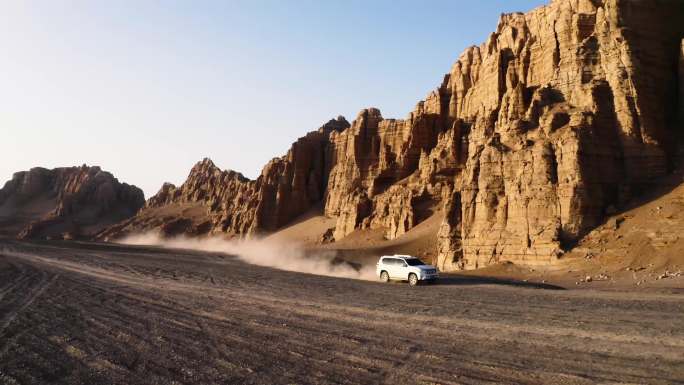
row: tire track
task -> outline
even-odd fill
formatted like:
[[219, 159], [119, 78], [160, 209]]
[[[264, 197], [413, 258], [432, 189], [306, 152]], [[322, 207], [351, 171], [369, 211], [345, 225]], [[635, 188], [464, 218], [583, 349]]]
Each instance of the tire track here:
[[23, 302], [18, 306], [16, 308], [9, 311], [0, 319], [0, 334], [13, 322], [15, 318], [31, 306], [45, 291], [51, 285], [59, 278], [59, 274], [54, 274], [52, 277], [48, 278], [45, 272], [39, 283], [35, 285], [27, 295]]
[[13, 278], [0, 288], [0, 302], [4, 299], [6, 295], [16, 290], [15, 289], [28, 282], [31, 280], [31, 275], [26, 272], [27, 269], [20, 264], [14, 263], [8, 262], [16, 272]]
[[[381, 383], [404, 384], [477, 384], [502, 382], [511, 384], [676, 383], [684, 376], [681, 356], [684, 325], [681, 319], [684, 297], [568, 292], [554, 292], [487, 285], [436, 285], [410, 289], [402, 285], [386, 285], [286, 272], [245, 264], [233, 258], [220, 259], [203, 254], [172, 250], [157, 251], [90, 245], [68, 249], [69, 244], [50, 245], [17, 243], [5, 262], [0, 258], [0, 284], [14, 302], [0, 302], [0, 311], [12, 309], [0, 319], [0, 371], [23, 383], [46, 383], [45, 374], [66, 383], [110, 384], [115, 383], [140, 384], [158, 383], [335, 384]], [[424, 303], [429, 296], [441, 298], [437, 303]]]

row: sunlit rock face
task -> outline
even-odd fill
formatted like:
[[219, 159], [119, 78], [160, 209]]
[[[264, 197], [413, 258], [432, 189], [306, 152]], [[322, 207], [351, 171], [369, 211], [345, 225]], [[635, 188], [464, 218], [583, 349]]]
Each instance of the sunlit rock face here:
[[477, 268], [501, 261], [546, 264], [603, 220], [607, 209], [623, 205], [671, 169], [684, 87], [678, 72], [683, 72], [684, 7], [681, 2], [665, 0], [556, 0], [528, 13], [504, 14], [487, 41], [464, 51], [439, 86], [403, 120], [383, 118], [379, 109], [364, 108], [350, 125], [341, 117], [298, 140], [285, 157], [273, 159], [253, 182], [232, 171], [220, 171], [207, 160], [198, 164], [182, 187], [166, 186], [148, 202], [144, 211], [180, 203], [201, 203], [205, 222], [191, 224], [185, 232], [247, 235], [279, 229], [310, 208], [321, 205], [326, 215], [337, 219], [332, 238], [338, 241], [357, 229], [383, 229], [387, 239], [400, 237], [432, 214], [443, 215], [435, 250], [441, 270]]
[[221, 170], [207, 157], [192, 168], [186, 181], [181, 185], [164, 184], [158, 193], [149, 199], [142, 211], [135, 217], [111, 227], [99, 234], [98, 239], [113, 240], [134, 233], [149, 231], [158, 231], [165, 235], [196, 235], [219, 234], [231, 236], [250, 236], [276, 230], [323, 201], [332, 161], [329, 137], [332, 132], [339, 132], [349, 127], [349, 123], [341, 116], [296, 141], [285, 156], [272, 159], [263, 169], [260, 176], [254, 181], [233, 170]]
[[525, 14], [502, 15], [496, 30], [483, 45], [465, 50], [440, 86], [404, 120], [383, 120], [375, 108], [362, 111], [349, 129], [331, 137], [339, 160], [333, 167], [327, 193], [326, 214], [339, 217], [334, 237], [339, 238], [360, 227], [384, 227], [388, 238], [400, 236], [422, 220], [417, 208], [428, 201], [443, 204], [445, 218], [439, 232], [438, 263], [443, 270], [480, 267], [503, 260], [543, 263], [556, 257], [562, 249], [601, 221], [608, 207], [621, 205], [647, 186], [651, 180], [666, 173], [673, 150], [676, 89], [676, 65], [680, 49], [682, 6], [676, 2], [560, 0]]
[[456, 183], [456, 191], [449, 199], [459, 199], [461, 203], [447, 202], [446, 218], [440, 231], [439, 266], [445, 269], [475, 268], [504, 260], [543, 263], [555, 257], [561, 249], [601, 222], [608, 207], [622, 205], [649, 185], [650, 181], [666, 173], [672, 158], [675, 129], [676, 93], [672, 87], [676, 82], [675, 66], [684, 13], [681, 2], [659, 1], [578, 1], [557, 1], [526, 14], [503, 15], [496, 31], [483, 46], [468, 49], [453, 67], [447, 88], [451, 95], [449, 116], [469, 123], [467, 159]]

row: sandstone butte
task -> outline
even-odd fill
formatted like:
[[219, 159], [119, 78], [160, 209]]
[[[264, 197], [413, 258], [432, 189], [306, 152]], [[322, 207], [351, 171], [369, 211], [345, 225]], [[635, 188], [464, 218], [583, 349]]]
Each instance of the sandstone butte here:
[[26, 171], [15, 173], [0, 191], [0, 234], [14, 236], [21, 238], [46, 238], [59, 239], [90, 238], [105, 228], [134, 215], [145, 203], [143, 192], [139, 188], [120, 182], [109, 173], [97, 167], [83, 166], [79, 167], [56, 168], [51, 170], [39, 167]]
[[648, 189], [654, 180], [673, 170], [679, 130], [684, 128], [684, 2], [665, 0], [557, 0], [529, 12], [502, 15], [495, 30], [483, 44], [465, 49], [439, 86], [403, 120], [385, 119], [375, 107], [362, 110], [350, 125], [342, 116], [297, 140], [286, 155], [269, 162], [256, 180], [249, 180], [237, 172], [219, 170], [208, 158], [194, 165], [186, 182], [178, 187], [166, 183], [137, 215], [102, 232], [99, 238], [112, 239], [135, 231], [157, 229], [166, 234], [249, 236], [275, 231], [313, 207], [324, 207], [325, 216], [337, 219], [332, 237], [338, 241], [356, 229], [383, 229], [388, 240], [401, 236], [434, 212], [443, 213], [436, 249], [438, 267], [443, 270], [471, 269], [503, 261], [541, 263], [554, 260], [613, 211]]

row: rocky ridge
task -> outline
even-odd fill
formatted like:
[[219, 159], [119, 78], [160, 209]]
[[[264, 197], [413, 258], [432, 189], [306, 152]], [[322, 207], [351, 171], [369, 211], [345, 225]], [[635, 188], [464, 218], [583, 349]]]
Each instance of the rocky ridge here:
[[57, 168], [51, 170], [38, 167], [27, 171], [15, 173], [12, 179], [6, 183], [0, 191], [0, 232], [21, 238], [49, 238], [66, 239], [91, 237], [104, 228], [134, 215], [145, 203], [143, 192], [139, 188], [120, 182], [109, 173], [97, 167], [84, 166]]
[[99, 234], [98, 238], [108, 240], [143, 231], [155, 229], [166, 235], [188, 234], [193, 235], [214, 234], [218, 233], [230, 236], [251, 235], [277, 230], [321, 201], [324, 197], [331, 165], [331, 153], [328, 138], [332, 132], [339, 132], [349, 127], [349, 123], [342, 117], [338, 117], [296, 141], [285, 156], [272, 159], [263, 169], [260, 176], [253, 181], [234, 171], [218, 169], [210, 159], [206, 158], [194, 166], [185, 182], [179, 187], [166, 183], [157, 194], [149, 199], [143, 209], [137, 216], [109, 228]]
[[202, 221], [189, 221], [176, 232], [251, 235], [280, 228], [311, 207], [322, 204], [326, 216], [337, 218], [332, 237], [338, 241], [357, 229], [384, 229], [387, 239], [399, 237], [437, 211], [445, 216], [438, 232], [437, 263], [442, 270], [471, 269], [503, 261], [542, 264], [554, 260], [605, 219], [605, 215], [623, 206], [672, 169], [678, 124], [677, 117], [684, 91], [681, 59], [684, 13], [682, 2], [662, 0], [557, 0], [529, 12], [502, 15], [495, 32], [481, 45], [466, 49], [437, 88], [404, 119], [384, 119], [377, 108], [364, 109], [350, 125], [341, 117], [296, 142], [288, 154], [269, 163], [257, 180], [251, 181], [234, 172], [218, 170], [208, 159], [196, 165], [185, 183], [178, 188], [166, 184], [137, 217], [108, 231], [111, 237], [142, 229], [161, 228], [178, 217], [143, 219], [146, 212], [180, 204], [201, 204]]

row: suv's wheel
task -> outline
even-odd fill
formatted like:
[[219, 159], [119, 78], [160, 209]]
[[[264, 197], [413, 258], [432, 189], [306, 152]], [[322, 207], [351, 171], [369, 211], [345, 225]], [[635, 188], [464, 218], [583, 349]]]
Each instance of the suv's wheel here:
[[416, 274], [412, 273], [410, 275], [409, 273], [408, 281], [410, 286], [416, 286], [418, 283], [418, 279]]
[[385, 283], [389, 282], [389, 276], [387, 272], [386, 271], [382, 271], [380, 277], [381, 281]]

